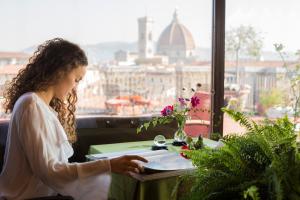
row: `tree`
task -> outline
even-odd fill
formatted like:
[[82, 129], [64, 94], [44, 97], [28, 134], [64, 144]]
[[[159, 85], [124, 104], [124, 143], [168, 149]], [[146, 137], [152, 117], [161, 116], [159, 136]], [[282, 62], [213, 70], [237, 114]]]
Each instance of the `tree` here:
[[244, 26], [242, 25], [236, 28], [233, 28], [226, 32], [226, 36], [225, 40], [226, 44], [226, 52], [234, 55], [235, 56], [236, 78], [236, 83], [239, 83], [239, 67], [238, 69], [239, 64], [240, 54], [242, 53], [255, 58], [257, 60], [260, 58], [262, 46], [263, 46], [263, 39], [260, 34], [261, 33], [256, 32], [254, 28], [251, 26]]
[[[283, 66], [286, 70], [284, 78], [286, 80], [290, 83], [289, 84], [288, 86], [291, 92], [291, 98], [293, 110], [294, 124], [295, 126], [300, 113], [299, 109], [300, 105], [300, 59], [298, 58], [298, 62], [288, 64], [286, 60], [286, 55], [287, 55], [284, 51], [284, 46], [281, 44], [274, 44], [275, 49], [276, 51], [280, 56], [283, 63]], [[300, 55], [300, 50], [299, 50], [295, 53], [298, 57]]]

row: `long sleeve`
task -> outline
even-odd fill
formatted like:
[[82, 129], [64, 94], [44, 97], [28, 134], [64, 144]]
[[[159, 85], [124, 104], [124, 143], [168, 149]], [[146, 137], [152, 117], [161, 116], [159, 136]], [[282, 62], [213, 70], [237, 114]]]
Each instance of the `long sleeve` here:
[[[59, 193], [78, 197], [83, 195], [83, 188], [86, 187], [86, 179], [91, 183], [91, 178], [95, 178], [110, 171], [110, 164], [109, 160], [102, 160], [83, 163], [68, 163], [67, 160], [62, 159], [60, 155], [63, 148], [57, 140], [57, 134], [49, 125], [49, 123], [55, 123], [55, 121], [51, 121], [46, 117], [42, 107], [32, 100], [26, 107], [20, 117], [18, 130], [20, 143], [32, 171], [35, 175], [41, 179], [43, 183], [47, 185]], [[100, 187], [99, 185], [94, 187]]]

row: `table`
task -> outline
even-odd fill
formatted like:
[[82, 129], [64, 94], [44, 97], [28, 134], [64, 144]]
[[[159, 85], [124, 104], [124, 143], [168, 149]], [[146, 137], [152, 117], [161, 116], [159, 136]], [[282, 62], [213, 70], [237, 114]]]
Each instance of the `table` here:
[[[191, 171], [189, 170], [178, 170], [174, 171], [161, 172], [153, 174], [133, 174], [132, 177], [112, 173], [112, 181], [110, 190], [109, 195], [109, 199], [122, 200], [154, 200], [162, 200], [177, 199], [177, 194], [173, 190], [181, 174], [182, 175]], [[92, 154], [107, 153], [120, 151], [124, 151], [149, 148], [153, 145], [153, 141], [140, 141], [138, 142], [134, 142], [122, 143], [99, 145], [94, 145], [90, 146], [89, 153], [87, 156], [88, 159], [93, 160]], [[173, 140], [167, 140], [167, 143], [169, 151], [174, 151], [179, 152], [181, 147], [176, 147], [171, 145]], [[217, 142], [204, 138], [203, 141], [205, 145], [212, 147], [216, 146]]]

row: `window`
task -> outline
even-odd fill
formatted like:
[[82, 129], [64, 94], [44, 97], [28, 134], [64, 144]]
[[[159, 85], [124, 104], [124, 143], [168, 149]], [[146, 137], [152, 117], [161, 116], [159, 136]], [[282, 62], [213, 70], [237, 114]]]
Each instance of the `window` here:
[[[260, 121], [265, 117], [273, 119], [287, 115], [292, 118], [295, 112], [294, 106], [296, 99], [300, 92], [297, 88], [295, 95], [291, 89], [292, 79], [300, 75], [296, 67], [299, 62], [299, 55], [295, 54], [299, 48], [298, 40], [300, 32], [300, 28], [294, 24], [294, 20], [300, 17], [299, 9], [300, 5], [299, 1], [294, 0], [290, 0], [286, 2], [278, 1], [261, 1], [257, 0], [251, 1], [251, 6], [249, 7], [249, 1], [226, 0], [226, 49], [224, 94], [225, 104], [230, 108], [244, 112], [256, 122]], [[224, 134], [235, 132], [244, 131], [240, 127], [225, 115], [224, 122]], [[283, 50], [279, 44], [284, 44]], [[281, 56], [285, 59], [284, 61]]]
[[[154, 0], [150, 1], [134, 1], [134, 8], [127, 2], [120, 0], [106, 2], [95, 0], [87, 1], [70, 1], [48, 0], [42, 1], [34, 0], [21, 3], [16, 0], [0, 2], [0, 23], [8, 29], [0, 32], [0, 67], [7, 68], [9, 64], [5, 59], [4, 52], [19, 53], [10, 55], [14, 60], [12, 71], [24, 67], [28, 58], [36, 48], [36, 45], [55, 37], [62, 37], [79, 44], [87, 53], [89, 61], [88, 71], [78, 88], [78, 105], [77, 114], [81, 115], [94, 113], [101, 114], [133, 115], [146, 114], [143, 112], [158, 114], [166, 104], [176, 103], [178, 97], [184, 96], [189, 97], [195, 94], [190, 88], [196, 89], [197, 83], [201, 83], [203, 87], [198, 88], [198, 92], [208, 94], [210, 90], [211, 72], [211, 36], [212, 0], [196, 0], [175, 2], [171, 0], [165, 1]], [[7, 80], [11, 80], [15, 75], [0, 74], [1, 78], [1, 87], [0, 96], [3, 94], [3, 83]], [[128, 103], [129, 99], [134, 99], [135, 110]], [[178, 28], [171, 30], [171, 24]], [[185, 29], [182, 36], [180, 29]], [[145, 5], [147, 5], [147, 13], [145, 13]], [[119, 109], [120, 104], [125, 109]], [[105, 106], [110, 105], [110, 110]], [[182, 88], [188, 88], [184, 92]], [[208, 104], [211, 98], [207, 98]]]

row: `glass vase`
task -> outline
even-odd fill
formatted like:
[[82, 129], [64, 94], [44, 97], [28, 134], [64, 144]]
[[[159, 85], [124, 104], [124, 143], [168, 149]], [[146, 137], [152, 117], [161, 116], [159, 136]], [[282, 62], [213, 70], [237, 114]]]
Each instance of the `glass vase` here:
[[174, 135], [174, 141], [177, 142], [181, 143], [185, 143], [186, 138], [186, 134], [184, 130], [185, 123], [184, 121], [182, 122], [178, 122], [178, 128]]

